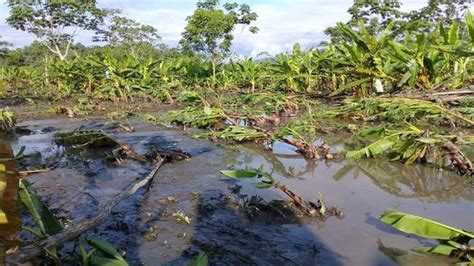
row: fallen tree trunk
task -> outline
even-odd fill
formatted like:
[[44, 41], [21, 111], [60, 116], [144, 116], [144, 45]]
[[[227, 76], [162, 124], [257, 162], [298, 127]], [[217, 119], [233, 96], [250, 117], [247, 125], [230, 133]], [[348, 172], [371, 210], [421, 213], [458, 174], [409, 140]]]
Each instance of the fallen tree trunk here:
[[42, 240], [37, 243], [28, 245], [23, 247], [18, 251], [7, 256], [6, 259], [7, 264], [11, 264], [13, 265], [27, 262], [42, 254], [44, 250], [48, 250], [57, 247], [66, 242], [74, 239], [84, 232], [101, 224], [106, 220], [115, 206], [123, 200], [134, 194], [141, 188], [148, 184], [152, 180], [159, 169], [163, 165], [165, 158], [159, 157], [159, 161], [155, 165], [153, 169], [145, 178], [131, 184], [123, 192], [118, 194], [103, 206], [95, 218], [84, 220], [73, 225], [54, 235], [52, 235]]
[[463, 101], [474, 98], [474, 90], [456, 90], [454, 91], [436, 92], [429, 94], [404, 94], [394, 95], [397, 97], [402, 98], [423, 99], [421, 100], [432, 101], [441, 100], [444, 102], [459, 101]]

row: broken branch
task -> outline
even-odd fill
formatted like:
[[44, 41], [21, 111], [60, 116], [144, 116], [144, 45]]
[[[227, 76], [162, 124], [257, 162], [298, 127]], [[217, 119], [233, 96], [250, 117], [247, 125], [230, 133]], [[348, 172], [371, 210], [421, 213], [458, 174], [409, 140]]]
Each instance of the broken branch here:
[[135, 182], [128, 186], [123, 192], [118, 194], [102, 207], [100, 211], [95, 218], [84, 220], [75, 224], [56, 234], [48, 237], [40, 241], [36, 244], [30, 244], [20, 249], [20, 251], [13, 253], [7, 256], [6, 261], [8, 263], [25, 263], [40, 255], [44, 250], [48, 250], [57, 247], [66, 242], [74, 239], [84, 232], [94, 227], [99, 225], [105, 221], [111, 213], [112, 209], [119, 203], [130, 196], [136, 193], [141, 188], [148, 184], [154, 177], [157, 172], [163, 164], [166, 158], [160, 158], [152, 170], [144, 179]]

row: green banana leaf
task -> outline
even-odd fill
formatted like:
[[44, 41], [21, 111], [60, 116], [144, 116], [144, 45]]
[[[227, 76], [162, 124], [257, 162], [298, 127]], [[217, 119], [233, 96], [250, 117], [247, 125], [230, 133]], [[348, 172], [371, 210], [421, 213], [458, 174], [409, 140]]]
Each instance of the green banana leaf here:
[[88, 243], [95, 248], [98, 254], [92, 255], [90, 260], [92, 265], [98, 265], [105, 266], [103, 265], [125, 266], [129, 264], [125, 260], [111, 244], [104, 240], [100, 239], [87, 239]]
[[224, 175], [235, 179], [256, 178], [262, 178], [260, 182], [252, 183], [252, 185], [256, 188], [261, 189], [265, 189], [273, 187], [276, 184], [274, 178], [269, 174], [264, 172], [260, 169], [246, 169], [244, 170], [221, 170], [220, 173]]
[[40, 196], [36, 194], [30, 183], [25, 180], [21, 180], [19, 186], [19, 191], [18, 193], [20, 202], [26, 207], [32, 216], [36, 224], [40, 229], [43, 235], [51, 235], [59, 232], [64, 228], [60, 223], [54, 216], [49, 209], [47, 205], [43, 203]]
[[332, 92], [329, 96], [330, 97], [336, 96], [341, 93], [348, 89], [358, 86], [369, 81], [371, 79], [369, 78], [365, 78], [357, 80], [356, 80], [349, 83], [343, 85], [339, 87], [336, 91]]
[[471, 12], [467, 12], [466, 15], [466, 22], [468, 30], [471, 40], [472, 43], [474, 43], [474, 17], [472, 13]]
[[219, 172], [225, 176], [237, 179], [250, 178], [254, 178], [258, 176], [260, 174], [256, 171], [250, 170], [220, 170]]
[[208, 256], [206, 254], [202, 253], [200, 253], [198, 257], [193, 261], [188, 264], [188, 266], [207, 266], [208, 264]]
[[[382, 222], [389, 224], [401, 231], [423, 237], [432, 239], [445, 240], [450, 240], [455, 239], [462, 236], [472, 239], [474, 238], [474, 233], [442, 224], [438, 222], [414, 215], [392, 210], [386, 210], [380, 218]], [[444, 247], [440, 247], [441, 250]]]
[[396, 143], [396, 139], [393, 138], [399, 136], [389, 136], [389, 137], [378, 140], [367, 146], [359, 150], [354, 151], [350, 151], [346, 153], [346, 157], [348, 158], [352, 158], [357, 159], [365, 157], [373, 157], [373, 156], [382, 154], [386, 151], [393, 147]]

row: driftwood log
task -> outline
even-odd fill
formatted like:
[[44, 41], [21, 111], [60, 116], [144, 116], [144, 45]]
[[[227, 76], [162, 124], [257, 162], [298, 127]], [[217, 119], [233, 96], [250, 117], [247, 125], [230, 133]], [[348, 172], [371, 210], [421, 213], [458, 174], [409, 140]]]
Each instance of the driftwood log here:
[[35, 244], [31, 244], [23, 247], [17, 252], [7, 255], [6, 260], [7, 265], [16, 265], [28, 262], [40, 255], [45, 251], [59, 246], [66, 242], [74, 239], [84, 232], [93, 228], [104, 222], [109, 216], [112, 210], [117, 204], [137, 192], [141, 188], [147, 185], [154, 177], [157, 172], [163, 164], [166, 158], [157, 158], [159, 159], [150, 173], [144, 178], [131, 184], [120, 193], [115, 196], [110, 201], [103, 205], [95, 218], [81, 221], [73, 225], [54, 235], [52, 235], [40, 241]]

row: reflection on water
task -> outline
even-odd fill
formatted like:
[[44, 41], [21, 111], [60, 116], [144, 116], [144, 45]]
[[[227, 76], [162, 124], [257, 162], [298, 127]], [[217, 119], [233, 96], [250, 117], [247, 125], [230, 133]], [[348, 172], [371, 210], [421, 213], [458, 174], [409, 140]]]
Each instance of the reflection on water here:
[[[330, 206], [336, 206], [344, 211], [346, 219], [328, 219], [322, 226], [306, 221], [302, 224], [330, 248], [345, 256], [347, 265], [392, 265], [411, 262], [430, 261], [442, 263], [438, 258], [420, 256], [411, 252], [394, 257], [386, 254], [387, 249], [379, 249], [379, 238], [388, 246], [409, 251], [413, 248], [427, 245], [417, 238], [410, 237], [379, 221], [378, 218], [385, 209], [394, 209], [427, 217], [457, 227], [472, 231], [472, 210], [474, 206], [474, 189], [467, 179], [451, 171], [437, 171], [431, 167], [420, 165], [405, 165], [401, 163], [375, 159], [331, 161], [307, 161], [287, 147], [278, 147], [271, 151], [265, 151], [253, 145], [246, 145], [239, 149], [241, 153], [236, 168], [255, 167], [263, 166], [263, 170], [270, 173], [279, 181], [285, 184], [305, 199], [313, 200], [319, 191], [323, 194], [325, 202]], [[248, 180], [240, 180], [242, 194], [262, 196], [265, 200], [278, 199], [286, 199], [285, 195], [277, 194], [271, 191], [255, 189]], [[293, 231], [297, 227], [288, 224], [287, 228]]]
[[16, 168], [16, 164], [13, 159], [12, 151], [9, 145], [1, 142], [0, 140], [0, 215], [0, 265], [3, 265], [5, 257], [5, 253], [10, 249], [15, 248], [18, 244], [17, 240], [21, 226], [20, 218], [16, 200], [19, 182]]
[[[407, 165], [397, 162], [392, 162], [382, 159], [345, 160], [341, 162], [329, 161], [319, 161], [305, 160], [298, 154], [277, 153], [268, 150], [264, 150], [257, 146], [253, 145], [246, 145], [239, 148], [242, 152], [241, 161], [242, 163], [256, 167], [258, 163], [263, 164], [266, 171], [277, 177], [281, 177], [304, 180], [315, 175], [322, 175], [332, 177], [333, 180], [340, 181], [346, 178], [351, 178], [356, 179], [362, 176], [369, 177], [376, 186], [393, 195], [398, 197], [409, 198], [416, 198], [423, 201], [432, 202], [442, 201], [445, 202], [462, 198], [469, 200], [474, 200], [474, 188], [467, 179], [453, 172], [445, 170], [440, 172], [434, 168], [417, 164], [411, 165]], [[318, 173], [317, 169], [321, 167], [322, 165], [329, 169], [340, 169], [334, 172], [330, 171], [323, 173]]]
[[[255, 159], [255, 154], [261, 155], [264, 159], [269, 167], [269, 173], [273, 175], [276, 174], [286, 178], [301, 178], [305, 175], [314, 172], [319, 162], [320, 161], [308, 160], [302, 160], [301, 155], [297, 154], [293, 154], [277, 153], [267, 150], [262, 149], [258, 146], [252, 145], [246, 145], [244, 146], [240, 146], [240, 150], [246, 152], [242, 154], [243, 162], [247, 164], [251, 164]], [[291, 164], [287, 164], [286, 161], [292, 161], [294, 160], [299, 163], [304, 162], [305, 166], [303, 167], [296, 167]]]
[[465, 178], [456, 174], [457, 173], [447, 171], [441, 172], [433, 168], [420, 165], [407, 165], [396, 162], [391, 162], [386, 160], [372, 159], [365, 159], [361, 160], [348, 160], [345, 166], [340, 169], [333, 177], [334, 180], [340, 180], [344, 178], [357, 178], [362, 173], [371, 178], [377, 186], [390, 194], [405, 198], [415, 198], [425, 201], [443, 201], [445, 202], [462, 198], [470, 200], [474, 200], [473, 189]]

